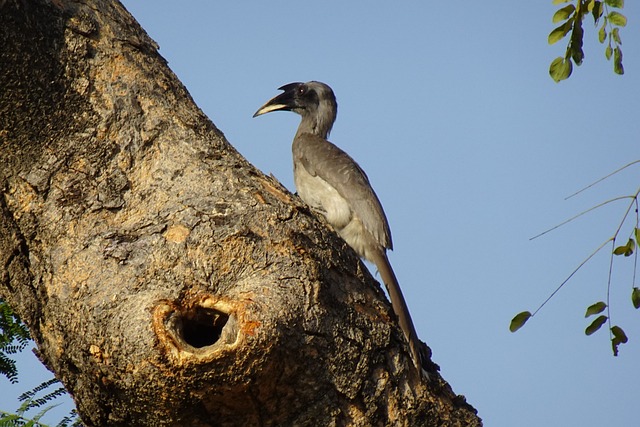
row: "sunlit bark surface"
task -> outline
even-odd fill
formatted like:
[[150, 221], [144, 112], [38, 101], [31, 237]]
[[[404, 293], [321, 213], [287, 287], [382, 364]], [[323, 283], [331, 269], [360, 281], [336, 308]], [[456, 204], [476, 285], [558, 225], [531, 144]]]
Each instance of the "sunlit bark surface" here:
[[180, 426], [335, 425], [478, 426], [476, 412], [434, 372], [430, 383], [421, 382], [413, 369], [405, 342], [384, 294], [350, 249], [279, 183], [263, 175], [241, 157], [197, 106], [157, 52], [157, 46], [117, 1], [0, 0], [0, 296], [10, 303], [32, 331], [41, 358], [71, 393], [87, 426]]

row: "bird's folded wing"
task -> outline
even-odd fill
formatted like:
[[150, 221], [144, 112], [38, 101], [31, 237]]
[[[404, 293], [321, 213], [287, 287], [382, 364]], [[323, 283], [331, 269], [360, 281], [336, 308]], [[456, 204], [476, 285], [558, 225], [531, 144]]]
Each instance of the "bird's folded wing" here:
[[379, 200], [371, 186], [367, 176], [357, 163], [345, 152], [327, 140], [312, 134], [305, 133], [296, 137], [293, 147], [294, 160], [298, 160], [307, 172], [324, 180], [349, 202], [354, 214], [361, 220], [366, 230], [370, 232], [384, 249], [392, 249], [392, 243], [389, 225]]

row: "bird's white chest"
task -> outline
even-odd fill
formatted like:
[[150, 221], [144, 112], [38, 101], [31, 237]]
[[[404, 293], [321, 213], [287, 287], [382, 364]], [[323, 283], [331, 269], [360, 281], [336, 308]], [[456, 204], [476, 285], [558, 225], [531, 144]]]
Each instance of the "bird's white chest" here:
[[320, 211], [331, 225], [338, 231], [345, 227], [351, 221], [352, 215], [351, 209], [348, 203], [336, 190], [320, 177], [309, 174], [302, 165], [294, 165], [294, 180], [298, 194], [305, 202], [313, 208]]

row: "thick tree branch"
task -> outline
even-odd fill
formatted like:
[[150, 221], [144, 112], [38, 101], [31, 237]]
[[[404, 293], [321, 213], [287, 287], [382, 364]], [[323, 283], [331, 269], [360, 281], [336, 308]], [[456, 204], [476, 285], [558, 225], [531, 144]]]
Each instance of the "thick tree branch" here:
[[382, 291], [349, 248], [281, 185], [247, 163], [202, 113], [156, 51], [157, 47], [117, 1], [48, 1], [0, 0], [0, 187], [0, 295], [10, 303], [32, 331], [40, 357], [71, 392], [86, 425], [241, 425], [481, 425], [473, 410], [437, 374], [430, 384], [422, 383], [412, 368], [405, 342]]

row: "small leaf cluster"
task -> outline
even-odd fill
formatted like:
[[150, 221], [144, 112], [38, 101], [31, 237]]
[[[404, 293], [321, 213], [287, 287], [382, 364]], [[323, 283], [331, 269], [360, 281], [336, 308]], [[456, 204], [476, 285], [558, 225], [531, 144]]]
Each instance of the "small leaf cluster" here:
[[[11, 413], [0, 410], [0, 427], [49, 427], [42, 423], [41, 420], [47, 412], [57, 406], [54, 402], [57, 398], [66, 394], [66, 390], [60, 386], [60, 382], [57, 379], [53, 378], [42, 383], [31, 390], [20, 395], [17, 399], [22, 403], [15, 413]], [[82, 424], [75, 409], [56, 424], [56, 427], [82, 427]], [[27, 412], [34, 409], [40, 409], [34, 416], [27, 415]], [[57, 385], [59, 386], [52, 391], [49, 390]]]
[[[584, 61], [583, 41], [584, 31], [582, 23], [585, 17], [591, 13], [596, 27], [602, 18], [602, 25], [598, 33], [599, 40], [602, 44], [608, 38], [608, 44], [604, 54], [609, 61], [613, 55], [614, 71], [618, 74], [623, 74], [621, 42], [619, 28], [625, 26], [627, 21], [626, 17], [618, 11], [609, 11], [609, 7], [621, 9], [624, 5], [624, 0], [576, 0], [575, 4], [566, 5], [555, 12], [552, 19], [553, 23], [563, 22], [562, 24], [552, 30], [548, 37], [548, 44], [554, 44], [571, 33], [564, 56], [555, 58], [550, 64], [549, 73], [553, 80], [557, 82], [567, 79], [571, 75], [573, 68], [573, 63], [578, 66]], [[570, 0], [553, 0], [554, 5], [566, 3]]]
[[[629, 238], [626, 244], [615, 247], [612, 255], [619, 256], [629, 257], [634, 254], [637, 248], [637, 241], [640, 241], [640, 229], [636, 226], [633, 230], [633, 237]], [[628, 338], [622, 328], [618, 326], [610, 326], [610, 337], [614, 356], [618, 356], [619, 345], [628, 342]], [[600, 315], [585, 330], [585, 335], [591, 335], [601, 327], [606, 321], [610, 321], [609, 316]], [[601, 301], [590, 306], [587, 310], [585, 317], [601, 313], [608, 305]], [[631, 295], [631, 301], [635, 309], [640, 308], [640, 289], [633, 285]]]
[[[50, 388], [61, 383], [55, 378], [42, 383], [31, 390], [20, 395], [18, 399], [21, 403], [20, 407], [13, 413], [0, 410], [0, 427], [48, 427], [40, 421], [45, 414], [57, 405], [52, 402], [59, 397], [68, 393], [61, 385], [50, 392]], [[12, 383], [18, 383], [18, 373], [15, 361], [10, 356], [23, 351], [31, 341], [29, 331], [4, 300], [0, 300], [0, 374], [4, 375]], [[78, 427], [82, 426], [77, 413], [74, 409], [58, 423], [55, 427]], [[40, 409], [34, 416], [27, 416], [27, 411]]]
[[605, 50], [605, 56], [609, 61], [613, 56], [613, 62], [614, 72], [620, 75], [624, 74], [624, 68], [622, 62], [623, 55], [621, 48], [622, 44], [619, 31], [621, 27], [625, 27], [627, 23], [627, 19], [624, 15], [617, 11], [611, 11], [605, 14], [605, 8], [609, 7], [622, 9], [624, 6], [624, 0], [605, 0], [604, 3], [598, 2], [598, 7], [592, 11], [596, 26], [597, 26], [601, 17], [603, 22], [598, 32], [598, 36], [599, 42], [604, 44], [605, 40], [609, 41]]
[[[574, 275], [601, 250], [610, 244], [609, 271], [606, 289], [606, 300], [597, 302], [589, 306], [586, 311], [585, 317], [598, 316], [585, 328], [585, 334], [589, 336], [595, 333], [606, 323], [608, 324], [613, 355], [618, 356], [620, 345], [628, 342], [628, 337], [621, 327], [612, 323], [611, 316], [610, 292], [612, 285], [612, 274], [615, 257], [623, 256], [627, 258], [633, 256], [634, 264], [631, 291], [631, 303], [635, 309], [640, 309], [640, 289], [636, 284], [636, 274], [638, 270], [638, 250], [640, 239], [640, 187], [633, 194], [613, 198], [590, 208], [544, 232], [537, 235], [533, 239], [541, 236], [584, 215], [610, 203], [617, 202], [623, 200], [630, 200], [620, 222], [612, 236], [604, 242], [587, 257], [574, 269], [533, 313], [529, 311], [520, 312], [512, 318], [509, 328], [511, 332], [515, 332], [524, 326], [529, 319], [535, 316]], [[623, 227], [635, 212], [635, 223], [629, 236], [624, 244], [620, 245], [616, 243], [621, 234]], [[640, 160], [636, 160], [620, 168], [570, 196], [572, 197], [586, 190], [633, 165], [640, 165]]]
[[[24, 402], [23, 406], [25, 411], [34, 408], [41, 407], [58, 397], [66, 394], [66, 390], [62, 386], [58, 387], [53, 391], [48, 391], [49, 388], [55, 385], [60, 385], [60, 383], [57, 379], [53, 378], [40, 384], [29, 391], [25, 392], [18, 397], [18, 401]], [[47, 392], [43, 396], [38, 396], [40, 392]]]
[[[629, 239], [625, 245], [622, 245], [617, 247], [613, 250], [613, 254], [617, 256], [624, 255], [625, 257], [629, 257], [633, 254], [636, 247], [636, 243], [633, 238], [629, 238]], [[634, 231], [635, 234], [638, 235], [637, 227]]]
[[[41, 422], [41, 420], [44, 416], [48, 412], [56, 406], [52, 405], [45, 408], [32, 417], [26, 416], [22, 410], [18, 410], [16, 414], [5, 412], [0, 410], [0, 427], [49, 427], [49, 425]], [[63, 418], [55, 427], [82, 427], [83, 425], [79, 420], [77, 413], [74, 409], [71, 414]]]
[[[609, 305], [601, 300], [589, 306], [586, 311], [585, 318], [600, 314], [585, 328], [585, 334], [589, 336], [596, 332], [606, 323], [611, 320], [609, 315], [602, 314]], [[622, 255], [626, 257], [633, 255], [637, 247], [636, 241], [640, 241], [640, 228], [636, 227], [633, 232], [635, 239], [633, 237], [629, 238], [626, 244], [618, 246], [613, 249], [612, 254], [618, 256]], [[617, 356], [619, 352], [619, 345], [628, 342], [628, 338], [623, 329], [616, 325], [613, 326], [609, 325], [613, 356]], [[534, 315], [528, 311], [523, 311], [514, 316], [510, 323], [509, 328], [511, 332], [515, 332], [521, 328]], [[640, 309], [640, 288], [633, 286], [631, 296], [631, 301], [635, 309]]]
[[30, 340], [29, 332], [27, 328], [18, 318], [11, 309], [4, 301], [0, 300], [0, 374], [4, 375], [11, 383], [16, 383], [18, 374], [15, 361], [8, 356], [20, 352], [26, 348]]
[[[608, 306], [605, 302], [601, 301], [595, 303], [588, 307], [585, 314], [585, 318], [595, 315], [600, 314], [586, 327], [585, 332], [587, 336], [591, 335], [597, 331], [609, 320], [609, 316], [601, 314]], [[610, 337], [614, 356], [618, 356], [618, 348], [620, 344], [628, 343], [628, 339], [622, 328], [618, 326], [610, 326]]]

